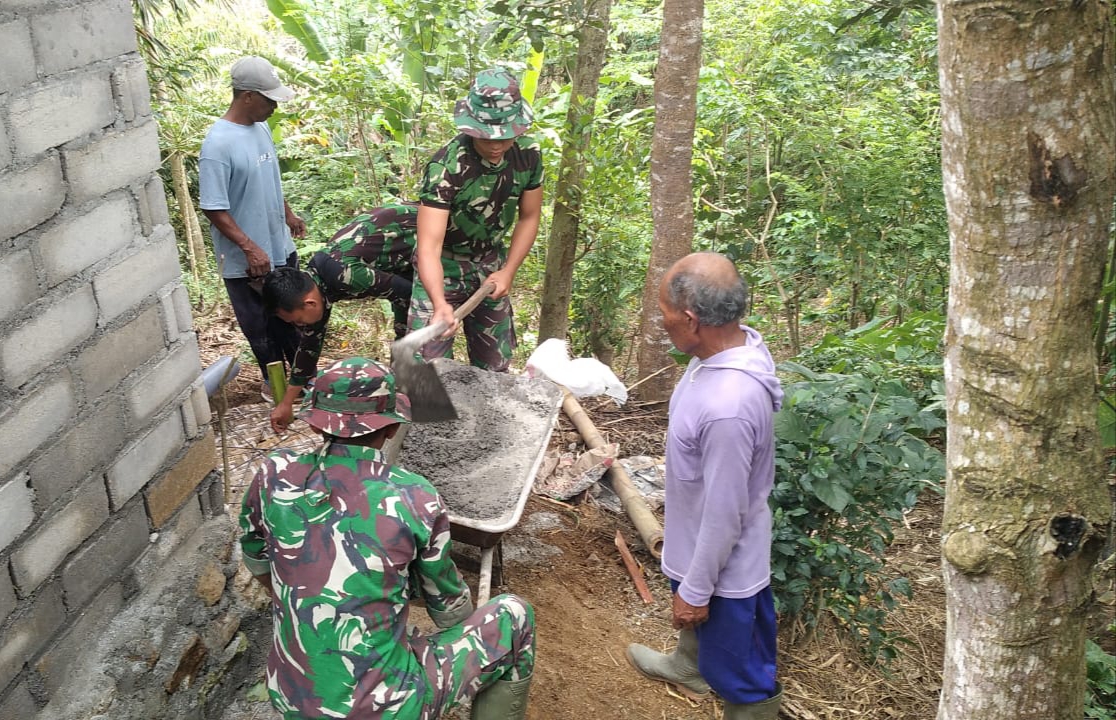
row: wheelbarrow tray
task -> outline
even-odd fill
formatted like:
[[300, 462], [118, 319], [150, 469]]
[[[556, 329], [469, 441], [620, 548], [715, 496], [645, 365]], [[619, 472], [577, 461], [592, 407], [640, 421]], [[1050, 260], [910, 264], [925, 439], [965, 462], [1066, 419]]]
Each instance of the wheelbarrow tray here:
[[503, 534], [519, 522], [536, 474], [542, 462], [563, 400], [560, 387], [547, 379], [487, 371], [447, 359], [432, 361], [460, 417], [454, 421], [410, 425], [403, 441], [398, 464], [428, 478], [443, 498], [451, 524], [451, 535], [455, 540], [484, 549], [498, 545]]

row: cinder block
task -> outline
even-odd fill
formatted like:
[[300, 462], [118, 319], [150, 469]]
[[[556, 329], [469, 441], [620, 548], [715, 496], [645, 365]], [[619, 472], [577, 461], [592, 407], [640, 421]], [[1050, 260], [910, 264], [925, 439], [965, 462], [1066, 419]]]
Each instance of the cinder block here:
[[39, 291], [34, 264], [30, 252], [25, 250], [13, 252], [0, 258], [0, 287], [4, 288], [4, 292], [0, 294], [0, 324], [11, 319], [39, 296]]
[[32, 20], [32, 33], [37, 54], [45, 74], [54, 74], [137, 50], [132, 12], [128, 0], [95, 0], [91, 2], [36, 16]]
[[25, 685], [21, 683], [12, 690], [7, 697], [0, 700], [0, 718], [8, 718], [29, 720], [34, 717], [37, 710], [35, 703], [30, 693]]
[[24, 664], [33, 658], [49, 641], [65, 622], [66, 614], [62, 598], [61, 589], [57, 583], [52, 583], [39, 591], [26, 611], [13, 618], [4, 634], [0, 636], [0, 687], [6, 687], [23, 668]]
[[147, 372], [138, 378], [126, 391], [129, 407], [136, 424], [143, 424], [175, 398], [199, 376], [201, 369], [196, 338], [190, 333], [183, 342], [177, 343], [171, 349], [170, 353]]
[[62, 297], [33, 314], [30, 319], [10, 332], [0, 342], [0, 369], [7, 384], [13, 387], [19, 386], [83, 342], [95, 332], [97, 320], [97, 312], [92, 289], [89, 285], [83, 285], [71, 294]]
[[208, 396], [203, 383], [199, 380], [193, 390], [190, 398], [195, 418], [199, 426], [206, 426], [212, 421], [212, 413], [209, 402]]
[[185, 287], [180, 284], [173, 291], [172, 296], [177, 325], [180, 333], [189, 332], [193, 332], [193, 320], [189, 297]]
[[108, 486], [113, 509], [120, 508], [141, 488], [154, 478], [163, 464], [181, 448], [185, 441], [180, 413], [172, 413], [161, 421], [149, 432], [123, 451], [107, 472]]
[[109, 517], [108, 499], [101, 477], [89, 478], [84, 486], [55, 514], [37, 522], [34, 534], [24, 540], [12, 555], [11, 563], [16, 585], [22, 595], [29, 595], [57, 568], [69, 553], [77, 548], [99, 528]]
[[113, 583], [98, 595], [69, 630], [57, 639], [35, 664], [48, 695], [53, 697], [86, 668], [78, 663], [88, 662], [88, 650], [97, 647], [105, 632], [125, 604], [122, 583]]
[[193, 439], [197, 437], [199, 433], [199, 428], [191, 401], [188, 397], [186, 401], [180, 407], [186, 439]]
[[6, 168], [12, 163], [12, 154], [6, 124], [0, 120], [0, 171]]
[[148, 522], [142, 504], [136, 502], [112, 518], [100, 534], [72, 556], [62, 569], [62, 584], [64, 589], [66, 607], [73, 612], [80, 609], [108, 582], [122, 573], [147, 547], [149, 536]]
[[23, 86], [36, 79], [36, 68], [30, 27], [26, 19], [18, 18], [9, 22], [0, 23], [0, 93], [4, 93]]
[[4, 478], [14, 469], [22, 466], [22, 462], [62, 426], [67, 425], [76, 407], [72, 376], [67, 372], [62, 372], [36, 389], [19, 405], [0, 415], [0, 438], [4, 438], [4, 452], [0, 453], [0, 479]]
[[0, 487], [0, 550], [5, 549], [28, 528], [35, 519], [34, 500], [34, 494], [29, 486], [27, 473], [22, 473]]
[[40, 224], [54, 215], [66, 199], [67, 189], [64, 185], [59, 158], [53, 155], [28, 168], [0, 172], [0, 217], [5, 219], [0, 225], [0, 240], [6, 240]]
[[95, 343], [80, 354], [76, 363], [77, 372], [84, 382], [86, 398], [95, 399], [115, 386], [131, 372], [145, 363], [165, 347], [157, 305], [152, 305], [122, 326], [105, 332]]
[[155, 174], [138, 195], [137, 199], [140, 210], [141, 229], [144, 235], [151, 235], [156, 226], [168, 224], [170, 221], [165, 190], [161, 178]]
[[90, 474], [101, 475], [106, 464], [115, 456], [127, 437], [126, 430], [124, 400], [115, 394], [106, 397], [90, 411], [83, 412], [79, 423], [70, 429], [31, 463], [28, 471], [32, 487], [41, 506], [47, 507]]
[[72, 203], [81, 204], [115, 189], [125, 187], [137, 181], [146, 182], [149, 175], [155, 172], [160, 162], [156, 124], [152, 121], [147, 121], [125, 131], [107, 134], [83, 147], [63, 150]]
[[224, 548], [219, 543], [232, 541], [233, 535], [227, 532], [234, 527], [227, 523], [221, 527], [226, 531], [219, 536], [213, 532], [197, 531], [205, 521], [200, 502], [191, 501], [186, 503], [172, 519], [158, 530], [156, 539], [142, 556], [129, 570], [130, 579], [141, 592], [165, 581], [167, 568], [177, 566], [179, 558], [187, 557], [191, 558], [220, 554]]
[[46, 276], [47, 286], [51, 287], [75, 275], [126, 246], [138, 236], [129, 195], [118, 192], [88, 212], [61, 220], [38, 238], [36, 244]]
[[94, 289], [101, 314], [101, 325], [106, 324], [131, 308], [146, 304], [145, 299], [181, 275], [173, 233], [167, 225], [165, 231], [154, 234], [150, 244], [123, 258], [119, 264], [101, 271], [94, 279]]
[[87, 73], [78, 75], [71, 75], [37, 84], [26, 91], [13, 96], [9, 104], [12, 137], [17, 158], [32, 158], [45, 150], [88, 135], [110, 125], [115, 115], [107, 80], [103, 74]]
[[151, 115], [150, 92], [145, 68], [143, 62], [137, 59], [119, 64], [113, 72], [112, 77], [112, 86], [118, 109], [124, 121], [130, 123], [137, 118]]
[[0, 566], [0, 626], [15, 608], [17, 604], [17, 600], [13, 584], [5, 567]]
[[205, 433], [167, 473], [148, 488], [146, 495], [149, 516], [154, 527], [159, 528], [178, 511], [187, 498], [193, 497], [194, 490], [215, 466], [215, 445], [212, 431]]

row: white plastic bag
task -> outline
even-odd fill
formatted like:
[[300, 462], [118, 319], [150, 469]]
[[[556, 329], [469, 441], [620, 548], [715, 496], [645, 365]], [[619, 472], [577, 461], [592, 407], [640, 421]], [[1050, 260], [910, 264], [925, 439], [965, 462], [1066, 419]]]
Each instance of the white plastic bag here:
[[539, 345], [529, 358], [526, 365], [527, 374], [531, 377], [545, 377], [567, 388], [577, 398], [600, 395], [607, 395], [622, 406], [627, 400], [627, 390], [610, 368], [595, 358], [569, 358], [565, 341], [552, 337]]

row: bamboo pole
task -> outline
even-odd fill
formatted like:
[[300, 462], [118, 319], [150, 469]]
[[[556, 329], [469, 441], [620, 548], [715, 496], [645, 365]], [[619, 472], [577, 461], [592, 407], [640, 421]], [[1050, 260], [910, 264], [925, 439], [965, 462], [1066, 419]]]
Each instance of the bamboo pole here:
[[[614, 463], [607, 472], [611, 485], [645, 545], [656, 560], [662, 557], [663, 533], [661, 526], [643, 497], [635, 487], [630, 477], [620, 463]], [[574, 396], [563, 388], [562, 409], [574, 424], [587, 446], [592, 449], [601, 447], [607, 444], [605, 440]]]

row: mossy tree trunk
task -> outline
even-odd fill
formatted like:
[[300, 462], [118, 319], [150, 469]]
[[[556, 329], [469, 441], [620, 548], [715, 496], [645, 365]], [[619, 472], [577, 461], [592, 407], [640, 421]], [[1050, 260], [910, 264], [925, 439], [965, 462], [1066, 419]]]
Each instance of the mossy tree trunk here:
[[[696, 124], [696, 95], [701, 58], [704, 0], [665, 0], [659, 52], [654, 84], [655, 122], [652, 142], [650, 187], [652, 216], [654, 224], [652, 249], [643, 292], [638, 357], [639, 375], [645, 377], [674, 364], [669, 355], [671, 343], [662, 325], [658, 304], [659, 284], [667, 269], [676, 261], [691, 251], [694, 232], [692, 177], [693, 140]], [[669, 397], [673, 384], [668, 377], [662, 381], [640, 385], [640, 396], [648, 400], [664, 400]]]
[[585, 155], [592, 138], [592, 128], [601, 71], [607, 57], [607, 43], [610, 19], [611, 0], [590, 0], [586, 20], [580, 31], [575, 68], [571, 82], [570, 100], [564, 132], [565, 136], [556, 189], [551, 227], [547, 247], [546, 264], [542, 291], [539, 333], [540, 341], [550, 338], [566, 339], [573, 282], [573, 270], [578, 243], [582, 185], [586, 174]]
[[938, 720], [1080, 720], [1083, 715], [1085, 619], [1092, 597], [1090, 574], [1104, 543], [1111, 511], [1103, 474], [1097, 430], [1096, 370], [1091, 336], [1116, 188], [1116, 107], [1111, 3], [1100, 0], [938, 0], [944, 182], [951, 238], [952, 267], [945, 363], [948, 418], [947, 491], [942, 533], [947, 605], [946, 651]]

